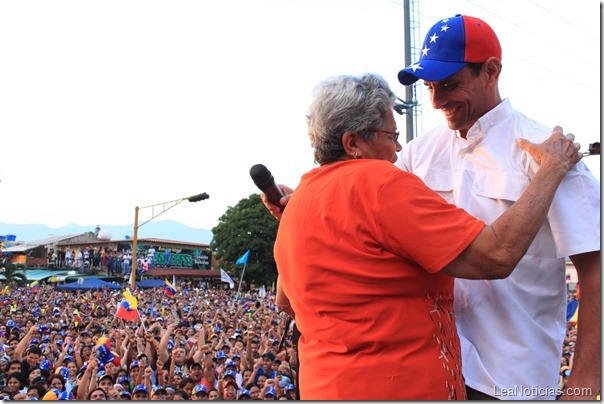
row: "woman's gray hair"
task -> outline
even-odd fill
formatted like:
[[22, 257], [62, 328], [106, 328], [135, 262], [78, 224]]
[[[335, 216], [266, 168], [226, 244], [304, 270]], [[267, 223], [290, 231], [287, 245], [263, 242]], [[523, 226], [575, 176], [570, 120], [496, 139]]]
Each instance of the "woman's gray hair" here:
[[368, 141], [375, 138], [375, 131], [384, 125], [387, 112], [393, 108], [396, 98], [383, 78], [374, 74], [366, 74], [360, 77], [344, 75], [331, 78], [320, 83], [314, 90], [314, 96], [307, 115], [308, 131], [314, 151], [315, 162], [322, 165], [341, 160], [346, 153], [342, 144], [342, 138], [345, 132], [349, 131], [358, 134]]

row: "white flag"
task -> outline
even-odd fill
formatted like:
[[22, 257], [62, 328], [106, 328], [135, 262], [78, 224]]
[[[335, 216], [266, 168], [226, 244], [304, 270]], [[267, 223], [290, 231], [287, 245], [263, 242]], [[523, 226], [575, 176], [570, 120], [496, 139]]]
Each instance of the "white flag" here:
[[229, 283], [230, 288], [233, 289], [234, 287], [234, 282], [230, 276], [221, 268], [220, 270], [221, 276], [221, 281], [224, 282]]

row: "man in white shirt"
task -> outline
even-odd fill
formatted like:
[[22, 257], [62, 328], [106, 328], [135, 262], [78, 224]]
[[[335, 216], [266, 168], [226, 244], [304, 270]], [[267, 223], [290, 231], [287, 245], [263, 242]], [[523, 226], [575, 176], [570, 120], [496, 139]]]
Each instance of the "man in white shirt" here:
[[[566, 293], [565, 276], [565, 257], [569, 256], [577, 270], [581, 291], [578, 336], [572, 371], [564, 398], [594, 399], [600, 388], [600, 209], [599, 183], [581, 161], [567, 175], [558, 190], [547, 219], [525, 256], [507, 279], [489, 281], [456, 279], [454, 312], [461, 342], [463, 370], [469, 398], [526, 399], [555, 399], [565, 328]], [[422, 78], [429, 89], [433, 108], [443, 110], [449, 128], [436, 128], [422, 135], [405, 146], [396, 165], [417, 175], [430, 187], [446, 199], [489, 224], [509, 208], [522, 193], [536, 171], [535, 161], [514, 143], [514, 138], [523, 137], [538, 144], [549, 136], [551, 129], [528, 118], [513, 109], [509, 100], [499, 97], [498, 82], [501, 66], [501, 47], [495, 33], [485, 22], [473, 17], [460, 15], [437, 22], [427, 34], [419, 61], [399, 71], [399, 81], [407, 86]]]
[[152, 268], [153, 267], [154, 259], [155, 249], [152, 245], [148, 250], [147, 255], [148, 260], [149, 268]]

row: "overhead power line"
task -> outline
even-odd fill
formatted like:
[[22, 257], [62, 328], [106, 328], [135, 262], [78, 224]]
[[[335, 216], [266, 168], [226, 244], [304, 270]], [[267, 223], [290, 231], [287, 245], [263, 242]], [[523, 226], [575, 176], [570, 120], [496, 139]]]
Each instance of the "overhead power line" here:
[[533, 4], [549, 14], [563, 22], [572, 27], [578, 31], [586, 35], [590, 38], [596, 41], [599, 41], [600, 39], [585, 31], [580, 28], [574, 24], [568, 21], [556, 14], [550, 10], [542, 6], [533, 0], [528, 0]]

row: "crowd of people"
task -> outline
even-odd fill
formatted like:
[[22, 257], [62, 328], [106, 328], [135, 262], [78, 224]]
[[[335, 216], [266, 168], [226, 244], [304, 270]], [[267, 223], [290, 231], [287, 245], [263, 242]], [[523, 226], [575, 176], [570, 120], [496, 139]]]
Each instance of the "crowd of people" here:
[[[107, 247], [93, 247], [87, 246], [79, 248], [68, 248], [60, 247], [56, 249], [50, 248], [47, 254], [47, 263], [49, 268], [58, 269], [75, 269], [81, 272], [88, 272], [102, 270], [106, 270], [109, 275], [130, 274], [132, 259], [130, 250], [117, 251]], [[147, 269], [152, 266], [154, 249], [149, 249], [149, 253], [145, 255], [139, 255], [139, 268], [142, 268], [144, 263]]]
[[177, 285], [177, 293], [171, 296], [162, 288], [135, 290], [132, 294], [137, 301], [138, 318], [127, 322], [116, 315], [124, 291], [97, 290], [68, 292], [56, 291], [52, 285], [30, 286], [4, 285], [0, 297], [0, 400], [108, 400], [173, 400], [238, 399], [289, 400], [296, 399], [297, 354], [292, 344], [288, 316], [276, 308], [274, 292], [250, 291], [239, 294], [229, 289], [209, 288], [203, 283], [182, 282]]
[[[116, 250], [111, 247], [103, 246], [99, 247], [83, 246], [85, 247], [71, 248], [60, 247], [49, 249], [47, 255], [47, 267], [53, 269], [72, 269], [77, 270], [81, 273], [96, 273], [100, 271], [106, 271], [109, 276], [130, 275], [133, 261], [132, 252], [128, 249]], [[137, 275], [140, 275], [152, 268], [155, 264], [156, 250], [152, 245], [151, 247], [137, 253]], [[171, 261], [170, 260], [172, 256], [170, 248], [162, 248], [162, 266], [167, 267], [171, 267]]]
[[[137, 290], [134, 295], [138, 299], [140, 319], [127, 323], [115, 316], [122, 292], [108, 290], [68, 292], [58, 292], [49, 284], [37, 287], [4, 285], [0, 299], [0, 400], [53, 400], [64, 399], [97, 400], [134, 400], [138, 399], [179, 400], [223, 399], [256, 400], [296, 399], [295, 379], [298, 363], [290, 332], [286, 332], [287, 316], [275, 308], [275, 297], [273, 293], [244, 292], [239, 298], [233, 290], [207, 289], [201, 284], [194, 285], [183, 283], [174, 297], [168, 297], [163, 289]], [[563, 388], [571, 372], [577, 328], [575, 322], [569, 322], [561, 359], [559, 388]]]

